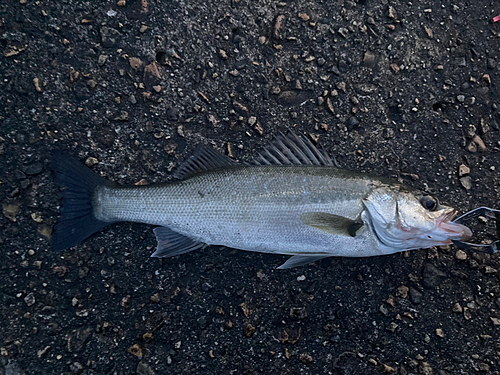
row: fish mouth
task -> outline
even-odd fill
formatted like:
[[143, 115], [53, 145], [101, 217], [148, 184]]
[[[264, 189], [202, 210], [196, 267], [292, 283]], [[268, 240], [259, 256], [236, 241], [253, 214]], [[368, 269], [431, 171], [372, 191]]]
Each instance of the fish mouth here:
[[457, 215], [458, 211], [452, 210], [449, 212], [444, 214], [437, 219], [436, 223], [436, 227], [447, 235], [448, 238], [447, 243], [451, 243], [451, 240], [466, 240], [472, 237], [472, 231], [466, 226], [462, 224], [457, 223], [450, 221]]

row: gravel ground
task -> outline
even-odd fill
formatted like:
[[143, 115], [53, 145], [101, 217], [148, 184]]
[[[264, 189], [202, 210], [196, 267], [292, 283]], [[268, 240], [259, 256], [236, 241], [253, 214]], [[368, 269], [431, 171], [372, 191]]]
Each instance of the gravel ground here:
[[156, 244], [150, 225], [123, 223], [111, 226], [62, 255], [51, 251], [50, 238], [59, 210], [58, 189], [48, 166], [52, 149], [64, 150], [91, 166], [93, 170], [120, 184], [168, 181], [172, 172], [197, 143], [209, 144], [238, 160], [249, 160], [275, 133], [292, 128], [320, 143], [343, 167], [394, 178], [429, 192], [463, 212], [482, 205], [499, 208], [499, 48], [500, 24], [492, 21], [500, 11], [497, 1], [286, 1], [133, 1], [103, 2], [20, 0], [0, 3], [0, 197], [3, 213], [0, 217], [0, 242], [3, 256], [0, 268], [0, 375], [35, 374], [439, 374], [500, 374], [500, 256], [459, 252], [454, 246], [366, 259], [328, 259], [309, 266], [283, 271], [275, 270], [286, 258], [214, 247], [166, 260], [149, 258]]

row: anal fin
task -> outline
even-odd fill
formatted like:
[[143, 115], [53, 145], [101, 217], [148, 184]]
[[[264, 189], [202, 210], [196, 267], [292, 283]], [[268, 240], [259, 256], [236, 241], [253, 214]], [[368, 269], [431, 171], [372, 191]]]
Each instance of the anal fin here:
[[176, 232], [166, 227], [156, 227], [154, 231], [157, 241], [157, 250], [150, 256], [161, 258], [170, 257], [183, 254], [200, 248], [204, 248], [206, 244], [192, 240], [192, 239]]
[[325, 258], [330, 257], [330, 255], [314, 255], [306, 256], [300, 255], [296, 255], [291, 257], [284, 263], [276, 269], [289, 269], [295, 267], [306, 265], [311, 263]]

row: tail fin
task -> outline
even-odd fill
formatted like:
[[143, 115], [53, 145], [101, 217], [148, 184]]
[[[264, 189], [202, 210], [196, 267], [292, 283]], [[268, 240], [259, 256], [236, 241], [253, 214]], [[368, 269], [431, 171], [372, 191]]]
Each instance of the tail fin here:
[[114, 186], [113, 183], [102, 178], [96, 174], [79, 162], [64, 152], [60, 151], [54, 151], [51, 163], [51, 167], [56, 175], [56, 180], [61, 188], [62, 207], [61, 208], [59, 221], [56, 227], [52, 242], [53, 250], [59, 252], [74, 246], [88, 237], [111, 223], [99, 220], [94, 216], [93, 203], [93, 196], [96, 188], [103, 185], [110, 186]]

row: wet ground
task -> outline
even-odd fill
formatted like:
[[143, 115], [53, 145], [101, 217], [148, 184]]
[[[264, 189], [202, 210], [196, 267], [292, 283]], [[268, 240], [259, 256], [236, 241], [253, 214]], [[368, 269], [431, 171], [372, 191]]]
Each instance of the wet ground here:
[[52, 149], [64, 150], [91, 166], [93, 170], [121, 184], [164, 182], [198, 142], [209, 144], [238, 160], [249, 160], [275, 133], [292, 128], [320, 143], [343, 167], [391, 177], [433, 194], [463, 212], [482, 205], [498, 208], [500, 183], [499, 134], [499, 24], [492, 20], [500, 11], [496, 1], [248, 1], [138, 1], [101, 2], [20, 0], [0, 3], [0, 197], [3, 213], [0, 217], [0, 374], [403, 374], [500, 374], [500, 316], [499, 255], [460, 253], [454, 246], [367, 259], [327, 259], [305, 267], [282, 271], [276, 269], [286, 258], [214, 247], [163, 261], [149, 257], [156, 245], [151, 226], [125, 223], [113, 225], [64, 254], [53, 253], [49, 241], [58, 216], [58, 189], [48, 166]]

